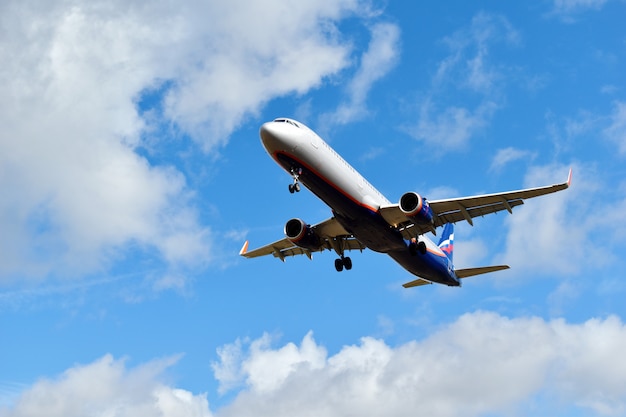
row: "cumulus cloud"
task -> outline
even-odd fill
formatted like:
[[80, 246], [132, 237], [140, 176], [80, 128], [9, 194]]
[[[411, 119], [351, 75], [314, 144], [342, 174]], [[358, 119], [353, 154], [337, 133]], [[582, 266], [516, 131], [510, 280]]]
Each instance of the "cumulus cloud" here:
[[359, 0], [287, 3], [279, 1], [261, 2], [238, 0], [234, 2], [197, 2], [197, 17], [187, 16], [201, 35], [194, 39], [194, 59], [188, 59], [182, 73], [166, 98], [165, 114], [207, 147], [219, 144], [248, 115], [256, 113], [264, 103], [275, 97], [292, 93], [303, 93], [321, 84], [323, 78], [336, 73], [348, 65], [351, 49], [349, 43], [344, 41], [335, 23], [348, 15], [369, 14], [368, 2]]
[[15, 274], [44, 276], [52, 270], [79, 273], [99, 267], [112, 249], [132, 241], [156, 247], [170, 262], [189, 261], [192, 254], [205, 256], [208, 252], [207, 230], [198, 224], [194, 212], [186, 203], [185, 179], [180, 173], [169, 167], [152, 166], [135, 152], [143, 125], [134, 107], [133, 98], [155, 75], [149, 68], [156, 61], [142, 49], [146, 28], [122, 10], [101, 10], [94, 6], [63, 7], [57, 3], [44, 10], [33, 10], [29, 3], [9, 2], [4, 4], [3, 20], [7, 21], [8, 35], [3, 37], [1, 80], [0, 147], [1, 187], [7, 192], [0, 205], [0, 223], [5, 231], [0, 241], [0, 275], [9, 277]]
[[[18, 276], [77, 275], [101, 269], [129, 249], [158, 254], [168, 265], [202, 265], [211, 259], [212, 230], [200, 222], [194, 194], [190, 189], [182, 172], [171, 166], [153, 164], [139, 152], [156, 125], [166, 126], [175, 135], [187, 135], [208, 152], [226, 143], [227, 136], [248, 116], [255, 114], [264, 103], [279, 95], [305, 92], [348, 65], [352, 46], [336, 26], [344, 17], [367, 15], [368, 2], [357, 0], [294, 2], [216, 1], [157, 2], [89, 1], [72, 0], [37, 3], [6, 1], [0, 5], [0, 145], [0, 186], [4, 192], [0, 204], [0, 280]], [[146, 92], [160, 91], [158, 111], [142, 113], [138, 103]]]
[[299, 345], [290, 343], [274, 348], [276, 340], [267, 335], [255, 340], [240, 340], [219, 350], [219, 361], [212, 365], [222, 393], [236, 391], [233, 400], [218, 410], [210, 410], [206, 394], [196, 394], [166, 383], [165, 370], [176, 363], [177, 357], [157, 360], [132, 368], [108, 355], [88, 365], [75, 365], [56, 378], [42, 379], [24, 390], [10, 404], [0, 405], [0, 417], [113, 415], [120, 416], [259, 416], [324, 415], [328, 417], [350, 415], [375, 416], [383, 414], [403, 416], [425, 415], [442, 416], [476, 416], [512, 413], [537, 414], [592, 413], [596, 415], [622, 415], [626, 410], [626, 363], [616, 360], [626, 348], [626, 326], [617, 316], [591, 320], [577, 324], [558, 319], [547, 321], [539, 317], [509, 318], [490, 312], [467, 313], [423, 339], [392, 346], [380, 339], [364, 336], [358, 344], [346, 346], [332, 356], [308, 332]]
[[[574, 179], [571, 188], [557, 194], [531, 200], [525, 205], [514, 210], [515, 214], [506, 219], [508, 231], [504, 254], [498, 255], [498, 261], [509, 263], [514, 267], [511, 273], [525, 273], [530, 272], [566, 275], [614, 263], [616, 257], [609, 251], [602, 249], [612, 245], [623, 244], [626, 234], [622, 225], [626, 222], [626, 199], [623, 191], [626, 186], [623, 182], [608, 182], [606, 175], [601, 174], [593, 163], [573, 165]], [[583, 110], [578, 111], [577, 116], [549, 123], [549, 132], [557, 147], [565, 146], [572, 147], [576, 140], [586, 144], [594, 141], [607, 140], [615, 145], [619, 154], [626, 152], [626, 104], [617, 100], [612, 106], [612, 111], [607, 115], [598, 114]], [[570, 166], [559, 164], [530, 167], [525, 180], [525, 186], [530, 187], [545, 185], [563, 181]], [[499, 150], [492, 163], [492, 169], [496, 169], [513, 159], [534, 156], [530, 153], [511, 148]], [[590, 215], [590, 210], [598, 204], [602, 205], [602, 215]], [[604, 232], [600, 237], [596, 237], [599, 230]]]
[[153, 361], [134, 368], [127, 368], [124, 360], [116, 360], [110, 354], [88, 365], [78, 365], [65, 371], [62, 375], [54, 379], [42, 379], [21, 394], [12, 405], [0, 408], [0, 417], [25, 417], [34, 416], [65, 417], [106, 416], [110, 415], [136, 417], [148, 416], [179, 417], [207, 417], [212, 416], [205, 393], [197, 395], [185, 390], [172, 387], [162, 382], [164, 371], [176, 362], [177, 358]]
[[307, 334], [299, 347], [290, 343], [277, 349], [265, 344], [265, 335], [261, 340], [262, 348], [252, 346], [242, 354], [238, 363], [240, 375], [246, 380], [245, 386], [232, 403], [216, 413], [221, 416], [242, 415], [270, 416], [291, 415], [430, 415], [443, 416], [464, 415], [473, 416], [520, 412], [545, 414], [555, 410], [585, 410], [600, 415], [618, 415], [626, 411], [626, 367], [615, 360], [626, 347], [626, 326], [617, 318], [593, 319], [581, 324], [571, 324], [561, 320], [545, 321], [539, 318], [511, 319], [487, 312], [478, 312], [461, 316], [457, 321], [421, 341], [412, 341], [393, 348], [381, 340], [368, 337], [362, 338], [359, 344], [345, 347], [339, 352], [331, 356]]
[[265, 334], [260, 338], [249, 343], [248, 351], [244, 352], [244, 342], [238, 340], [233, 344], [218, 349], [219, 362], [212, 365], [216, 377], [220, 383], [219, 389], [222, 393], [245, 384], [257, 392], [264, 393], [273, 391], [279, 386], [283, 384], [294, 368], [305, 366], [316, 369], [323, 366], [327, 353], [324, 348], [316, 345], [311, 331], [304, 338], [300, 346], [290, 343], [277, 350], [271, 349], [272, 336]]
[[[567, 190], [528, 201], [525, 205], [514, 209], [514, 214], [505, 220], [508, 230], [504, 252], [497, 256], [499, 262], [509, 263], [513, 268], [511, 273], [534, 273], [566, 276], [583, 273], [608, 265], [616, 261], [615, 257], [611, 252], [606, 250], [607, 246], [623, 244], [626, 234], [622, 225], [626, 220], [626, 200], [621, 193], [615, 193], [614, 189], [624, 188], [624, 184], [607, 184], [604, 178], [591, 165], [573, 164], [573, 184]], [[523, 186], [528, 187], [547, 185], [565, 181], [569, 166], [557, 164], [530, 167]], [[603, 215], [588, 215], [595, 202], [602, 205]], [[603, 231], [602, 235], [597, 236], [597, 231]]]
[[[578, 203], [587, 192], [595, 188], [595, 185], [586, 178], [586, 174], [579, 167], [575, 167], [575, 179], [572, 187], [565, 191], [531, 200], [523, 206], [515, 209], [514, 214], [505, 220], [509, 229], [502, 261], [512, 265], [516, 273], [536, 272], [566, 274], [576, 272], [583, 262], [588, 263], [593, 254], [584, 255], [586, 250], [593, 250], [584, 244], [590, 225], [584, 223], [585, 216], [576, 215], [580, 208]], [[548, 185], [564, 181], [569, 168], [563, 165], [533, 166], [527, 174], [524, 186], [529, 187]], [[567, 245], [561, 244], [568, 241]]]
[[[448, 55], [440, 61], [432, 81], [431, 91], [424, 95], [418, 107], [418, 123], [408, 128], [408, 132], [417, 139], [445, 151], [457, 150], [465, 147], [471, 138], [485, 128], [501, 105], [503, 70], [489, 57], [494, 44], [501, 43], [512, 46], [519, 44], [519, 34], [503, 16], [478, 13], [472, 20], [470, 25], [445, 38], [443, 42], [449, 49]], [[474, 107], [442, 106], [436, 98], [452, 88], [456, 94], [462, 92], [477, 100]]]

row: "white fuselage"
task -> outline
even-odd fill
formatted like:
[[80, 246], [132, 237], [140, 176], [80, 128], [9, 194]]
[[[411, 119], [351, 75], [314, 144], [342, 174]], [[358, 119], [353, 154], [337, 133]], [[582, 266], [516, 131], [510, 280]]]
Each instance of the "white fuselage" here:
[[263, 145], [272, 158], [284, 169], [293, 175], [294, 169], [303, 171], [300, 181], [331, 208], [338, 221], [361, 242], [372, 250], [388, 254], [405, 268], [413, 274], [450, 285], [459, 285], [452, 271], [452, 266], [443, 253], [431, 240], [423, 236], [418, 237], [426, 244], [430, 256], [418, 257], [410, 256], [405, 239], [381, 217], [379, 207], [391, 204], [389, 200], [372, 185], [323, 140], [314, 132], [303, 124], [290, 119], [277, 119], [262, 125], [260, 134]]

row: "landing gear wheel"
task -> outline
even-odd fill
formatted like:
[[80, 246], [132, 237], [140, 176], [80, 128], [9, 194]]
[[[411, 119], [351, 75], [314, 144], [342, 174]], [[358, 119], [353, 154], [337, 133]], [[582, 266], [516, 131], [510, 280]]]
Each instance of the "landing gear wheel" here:
[[426, 245], [424, 241], [420, 241], [418, 242], [413, 242], [409, 243], [408, 247], [410, 255], [414, 256], [418, 253], [422, 254], [420, 255], [425, 255], [427, 251]]
[[347, 257], [343, 257], [335, 260], [335, 269], [339, 272], [343, 271], [343, 270], [345, 266], [345, 270], [351, 270], [352, 268], [352, 262], [351, 258]]
[[299, 192], [301, 188], [299, 183], [295, 183], [293, 184], [289, 184], [289, 192], [293, 194], [295, 192]]
[[344, 267], [344, 262], [343, 264], [342, 259], [336, 259], [335, 262], [335, 268], [337, 272], [341, 272], [342, 271]]
[[290, 193], [299, 192], [300, 190], [299, 178], [302, 173], [302, 168], [300, 168], [292, 167], [290, 171], [291, 174], [293, 178], [293, 183], [289, 185], [289, 189]]
[[342, 260], [346, 270], [351, 270], [352, 268], [352, 262], [350, 257], [347, 257]]
[[421, 241], [417, 243], [417, 249], [420, 254], [425, 255], [427, 251], [426, 245], [425, 242]]

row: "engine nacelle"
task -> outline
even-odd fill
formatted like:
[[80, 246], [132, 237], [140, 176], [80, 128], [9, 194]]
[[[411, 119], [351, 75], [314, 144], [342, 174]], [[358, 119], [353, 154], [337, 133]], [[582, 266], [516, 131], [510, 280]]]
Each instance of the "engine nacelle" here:
[[315, 250], [319, 248], [321, 244], [320, 237], [315, 233], [311, 227], [302, 220], [297, 217], [286, 222], [284, 231], [288, 240], [297, 246], [306, 249]]
[[408, 217], [420, 224], [433, 224], [434, 215], [429, 205], [427, 200], [415, 192], [407, 192], [401, 196], [399, 206], [402, 212]]

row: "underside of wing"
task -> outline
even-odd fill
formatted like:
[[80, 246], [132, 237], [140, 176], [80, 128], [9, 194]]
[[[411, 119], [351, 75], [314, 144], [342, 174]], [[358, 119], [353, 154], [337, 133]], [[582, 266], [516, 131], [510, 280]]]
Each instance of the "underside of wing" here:
[[572, 171], [570, 169], [567, 181], [563, 183], [546, 186], [500, 193], [449, 199], [429, 201], [430, 206], [436, 216], [435, 222], [437, 227], [449, 223], [453, 223], [464, 220], [473, 225], [472, 218], [481, 216], [506, 210], [511, 214], [514, 207], [524, 204], [524, 200], [540, 196], [557, 192], [568, 188], [571, 182]]
[[568, 188], [571, 182], [572, 171], [570, 170], [567, 181], [563, 183], [547, 186], [500, 193], [427, 201], [433, 214], [433, 224], [421, 224], [406, 215], [397, 204], [380, 207], [380, 213], [387, 222], [402, 232], [405, 238], [409, 239], [428, 232], [448, 223], [455, 223], [461, 221], [466, 221], [473, 226], [473, 218], [506, 210], [511, 214], [513, 208], [524, 204], [524, 200], [560, 191]]
[[290, 256], [305, 255], [311, 259], [312, 253], [327, 250], [334, 250], [340, 252], [354, 250], [362, 250], [367, 247], [346, 231], [334, 217], [312, 226], [304, 225], [307, 229], [306, 233], [311, 239], [306, 242], [293, 242], [297, 239], [284, 238], [272, 243], [252, 250], [248, 250], [248, 241], [245, 242], [239, 255], [249, 258], [264, 256], [270, 254], [282, 260]]

